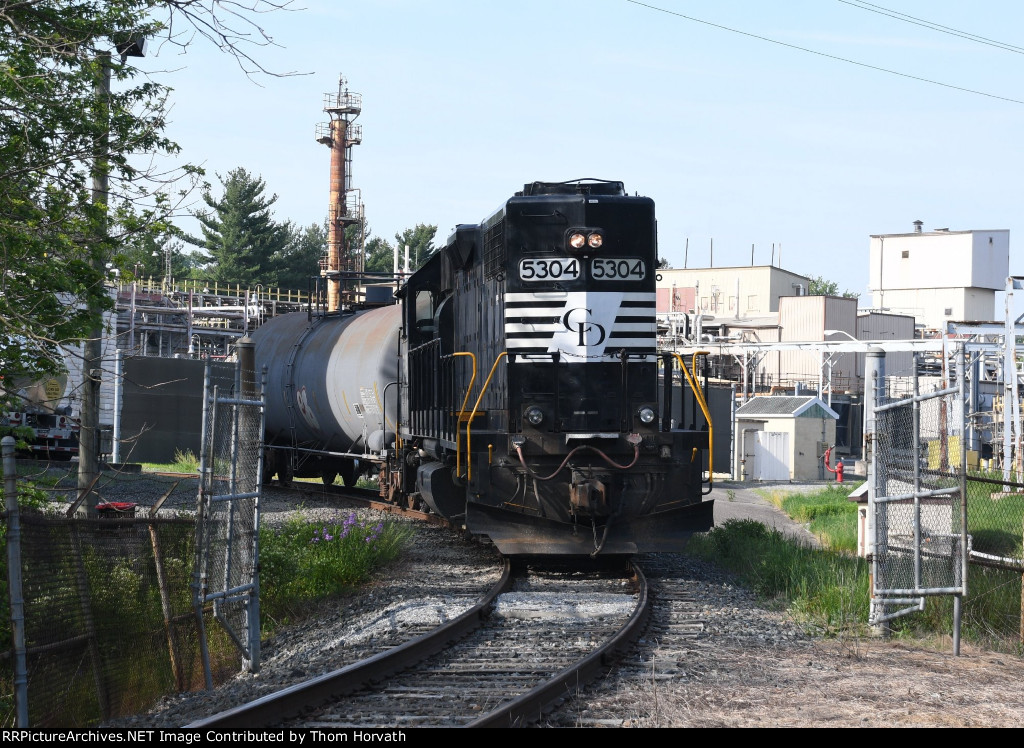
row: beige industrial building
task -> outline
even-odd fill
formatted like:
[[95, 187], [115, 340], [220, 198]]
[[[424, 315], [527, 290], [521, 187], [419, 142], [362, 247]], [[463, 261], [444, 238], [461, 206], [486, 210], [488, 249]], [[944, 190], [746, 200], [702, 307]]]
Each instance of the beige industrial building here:
[[658, 270], [657, 295], [659, 313], [681, 312], [710, 315], [718, 319], [725, 318], [753, 317], [777, 312], [779, 299], [785, 296], [798, 296], [807, 294], [810, 278], [773, 266], [741, 267], [664, 269]]
[[735, 459], [740, 468], [738, 477], [742, 480], [783, 481], [821, 480], [827, 476], [822, 458], [825, 450], [835, 444], [837, 413], [815, 396], [753, 397], [736, 410]]

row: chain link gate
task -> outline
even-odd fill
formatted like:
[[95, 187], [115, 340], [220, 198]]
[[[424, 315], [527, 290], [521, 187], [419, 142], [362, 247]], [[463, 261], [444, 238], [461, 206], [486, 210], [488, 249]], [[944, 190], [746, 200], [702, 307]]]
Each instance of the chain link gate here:
[[871, 466], [873, 480], [869, 482], [869, 514], [873, 519], [872, 578], [870, 624], [879, 625], [900, 616], [923, 610], [926, 596], [954, 595], [954, 651], [959, 654], [960, 611], [967, 584], [967, 562], [970, 542], [966, 524], [965, 482], [967, 473], [964, 350], [961, 346], [957, 368], [956, 385], [921, 394], [916, 354], [911, 394], [894, 398], [887, 394], [892, 383], [886, 380], [883, 363], [873, 374], [873, 428]]
[[194, 593], [193, 602], [200, 630], [201, 649], [207, 690], [213, 687], [204, 611], [207, 605], [212, 603], [214, 619], [219, 622], [242, 655], [243, 669], [253, 673], [259, 671], [260, 633], [258, 559], [259, 503], [263, 463], [264, 399], [263, 386], [257, 394], [252, 362], [252, 344], [245, 339], [237, 344], [239, 362], [236, 367], [234, 383], [227, 386], [212, 383], [210, 363], [206, 366], [198, 505]]

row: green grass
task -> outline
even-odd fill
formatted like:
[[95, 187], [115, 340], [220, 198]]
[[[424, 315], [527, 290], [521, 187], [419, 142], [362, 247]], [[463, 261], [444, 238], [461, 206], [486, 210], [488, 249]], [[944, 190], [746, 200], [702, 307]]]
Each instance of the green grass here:
[[832, 635], [866, 626], [869, 607], [869, 568], [866, 561], [846, 552], [816, 550], [808, 545], [789, 539], [780, 532], [755, 520], [728, 520], [708, 533], [696, 536], [688, 543], [688, 552], [713, 561], [738, 575], [745, 585], [775, 607], [789, 610], [794, 617], [816, 633]]
[[374, 522], [359, 520], [353, 511], [345, 515], [340, 513], [329, 522], [314, 521], [298, 517], [291, 519], [281, 528], [260, 527], [260, 604], [266, 626], [280, 625], [298, 617], [319, 602], [351, 591], [368, 579], [375, 569], [397, 559], [412, 538], [412, 528], [389, 520]]
[[[822, 544], [817, 550], [753, 520], [731, 520], [691, 539], [687, 552], [713, 561], [732, 572], [769, 604], [787, 611], [811, 631], [829, 636], [863, 635], [869, 633], [868, 618], [870, 603], [870, 563], [856, 555], [857, 525], [857, 504], [845, 498], [856, 486], [828, 486], [819, 491], [803, 493], [776, 489], [764, 495], [797, 522], [806, 523]], [[961, 639], [987, 649], [1021, 655], [1021, 573], [969, 565], [967, 592], [962, 604]], [[947, 643], [954, 629], [954, 597], [947, 595], [925, 598], [925, 610], [895, 619], [888, 624], [896, 636]], [[1006, 512], [1012, 523], [1016, 514]]]
[[819, 491], [805, 493], [776, 490], [763, 492], [767, 499], [796, 521], [807, 525], [809, 530], [829, 549], [855, 553], [857, 548], [857, 503], [849, 500], [848, 496], [858, 486], [830, 484]]
[[1002, 486], [978, 482], [968, 482], [968, 502], [967, 506], [969, 531], [972, 536], [974, 550], [994, 555], [1022, 558], [1022, 536], [1024, 536], [1024, 494], [1009, 492], [1005, 493], [1001, 492]]
[[143, 472], [194, 473], [199, 473], [200, 459], [190, 450], [183, 450], [175, 449], [175, 461], [168, 463], [141, 463]]

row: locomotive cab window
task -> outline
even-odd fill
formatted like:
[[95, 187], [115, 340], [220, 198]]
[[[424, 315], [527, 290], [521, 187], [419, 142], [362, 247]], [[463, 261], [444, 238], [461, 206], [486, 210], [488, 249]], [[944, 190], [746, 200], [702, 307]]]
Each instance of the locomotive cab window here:
[[434, 321], [434, 313], [433, 294], [427, 290], [421, 290], [416, 293], [415, 302], [415, 315], [414, 326], [417, 331], [424, 334], [429, 334], [433, 333]]

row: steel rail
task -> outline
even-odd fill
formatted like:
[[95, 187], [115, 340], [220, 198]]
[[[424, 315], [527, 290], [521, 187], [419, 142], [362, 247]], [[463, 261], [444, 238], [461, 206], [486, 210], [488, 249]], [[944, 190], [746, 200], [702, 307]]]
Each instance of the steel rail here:
[[637, 566], [631, 562], [630, 567], [633, 573], [633, 582], [638, 592], [638, 605], [632, 616], [617, 634], [581, 660], [557, 674], [549, 680], [469, 723], [464, 727], [491, 728], [522, 727], [540, 718], [547, 707], [561, 699], [573, 689], [596, 678], [611, 666], [615, 657], [637, 638], [646, 627], [651, 615], [651, 602], [646, 578]]
[[200, 728], [247, 728], [269, 726], [300, 715], [306, 710], [352, 693], [369, 683], [386, 678], [444, 649], [452, 642], [481, 627], [497, 596], [509, 589], [512, 579], [512, 568], [510, 560], [506, 558], [502, 575], [493, 587], [476, 605], [448, 623], [412, 640], [369, 658], [197, 721], [184, 725], [185, 729]]

